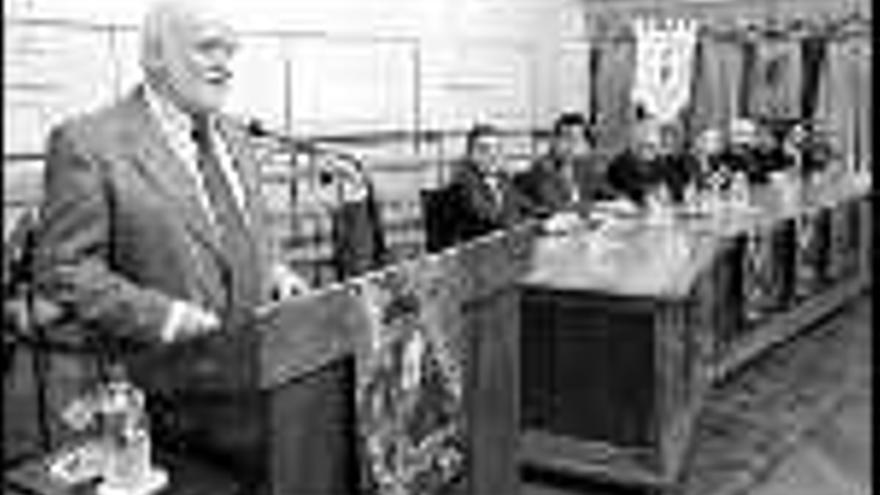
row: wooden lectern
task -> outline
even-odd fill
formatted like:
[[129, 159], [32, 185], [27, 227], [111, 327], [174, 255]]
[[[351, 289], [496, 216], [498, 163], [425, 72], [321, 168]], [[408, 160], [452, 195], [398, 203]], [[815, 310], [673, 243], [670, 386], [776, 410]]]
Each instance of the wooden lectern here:
[[[156, 436], [188, 453], [240, 471], [239, 475], [250, 493], [280, 494], [358, 494], [361, 450], [356, 447], [355, 370], [356, 345], [367, 325], [350, 290], [354, 280], [283, 302], [267, 309], [253, 328], [210, 336], [140, 356], [129, 363], [136, 381], [162, 397], [155, 399], [157, 409], [167, 406], [173, 413], [188, 408], [193, 421], [157, 410], [154, 415]], [[460, 310], [465, 347], [462, 421], [466, 424], [465, 470], [450, 493], [473, 494], [517, 493], [519, 320], [516, 282], [527, 269], [530, 258], [534, 226], [526, 224], [515, 230], [493, 235], [416, 260], [422, 263], [446, 262], [458, 266], [453, 275], [440, 282]]]

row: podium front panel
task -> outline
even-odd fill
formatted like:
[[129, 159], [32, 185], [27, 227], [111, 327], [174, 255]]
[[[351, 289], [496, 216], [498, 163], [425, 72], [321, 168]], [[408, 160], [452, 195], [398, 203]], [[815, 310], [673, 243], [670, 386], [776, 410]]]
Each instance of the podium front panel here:
[[[174, 431], [181, 418], [172, 418], [162, 430], [160, 442], [172, 438], [192, 452], [236, 476], [249, 493], [283, 495], [294, 493], [384, 493], [364, 480], [384, 471], [365, 461], [395, 442], [415, 453], [420, 449], [434, 449], [425, 440], [444, 437], [429, 429], [460, 424], [462, 451], [461, 468], [435, 493], [480, 494], [517, 492], [519, 326], [517, 281], [529, 267], [534, 229], [531, 223], [508, 232], [500, 232], [425, 257], [412, 260], [263, 309], [252, 328], [206, 336], [182, 346], [172, 346], [142, 357], [134, 366], [154, 391], [179, 400], [188, 395], [206, 400], [204, 404], [237, 408], [243, 414], [201, 414], [214, 420], [198, 423], [199, 411], [177, 407], [195, 428], [189, 432]], [[416, 401], [411, 412], [366, 421], [364, 405], [357, 402], [366, 371], [385, 369], [364, 367], [366, 358], [384, 358], [370, 347], [381, 333], [403, 345], [399, 351], [390, 350], [392, 376], [367, 396], [365, 404], [385, 393], [396, 394], [407, 387], [409, 362], [421, 363], [418, 382], [426, 387], [421, 393], [400, 395]], [[433, 359], [431, 353], [446, 345], [453, 349], [460, 379], [461, 403], [452, 409], [456, 421], [422, 422], [418, 401], [444, 400], [442, 386], [438, 396], [427, 393], [439, 367], [448, 367], [452, 361]], [[396, 276], [412, 286], [376, 306], [362, 296], [371, 283]], [[384, 482], [431, 486], [416, 477], [407, 480], [405, 468]], [[451, 332], [446, 343], [433, 340], [432, 332]], [[404, 428], [398, 436], [382, 433], [385, 427]], [[378, 308], [386, 314], [378, 320], [372, 312]], [[433, 281], [425, 278], [432, 270], [437, 275]], [[435, 459], [441, 466], [446, 460], [441, 455]], [[438, 314], [447, 319], [431, 322]], [[412, 361], [413, 353], [422, 357]]]

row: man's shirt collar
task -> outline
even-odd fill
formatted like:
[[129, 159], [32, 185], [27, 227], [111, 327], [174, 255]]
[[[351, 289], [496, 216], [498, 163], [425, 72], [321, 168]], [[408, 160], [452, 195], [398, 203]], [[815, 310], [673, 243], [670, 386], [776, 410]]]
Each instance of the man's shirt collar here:
[[192, 118], [166, 97], [162, 95], [149, 84], [144, 84], [144, 93], [148, 106], [153, 114], [158, 120], [164, 131], [176, 137], [189, 137], [192, 133], [193, 127]]

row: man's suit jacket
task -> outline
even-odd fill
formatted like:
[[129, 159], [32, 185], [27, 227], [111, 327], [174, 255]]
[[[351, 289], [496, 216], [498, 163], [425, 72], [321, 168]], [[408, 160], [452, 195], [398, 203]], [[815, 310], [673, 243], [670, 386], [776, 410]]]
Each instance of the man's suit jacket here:
[[593, 201], [599, 199], [609, 199], [613, 193], [605, 178], [605, 174], [597, 168], [596, 158], [579, 158], [573, 164], [573, 186], [577, 188], [580, 198], [576, 204], [572, 199], [572, 186], [560, 170], [559, 159], [549, 155], [540, 158], [526, 171], [515, 178], [515, 184], [534, 204], [536, 208], [535, 213], [539, 216], [547, 216], [562, 209], [586, 210]]
[[451, 226], [455, 231], [455, 238], [459, 241], [466, 241], [499, 229], [511, 227], [528, 216], [535, 206], [516, 188], [510, 178], [502, 174], [498, 176], [499, 195], [492, 191], [484, 176], [473, 163], [466, 160], [457, 164], [456, 171], [449, 186], [451, 190], [450, 196], [455, 204], [455, 225]]
[[668, 155], [660, 156], [650, 161], [643, 160], [630, 150], [626, 149], [615, 157], [608, 166], [608, 180], [610, 185], [621, 194], [638, 204], [642, 204], [650, 191], [663, 183], [669, 188], [673, 200], [680, 201], [683, 197], [685, 186], [696, 178], [699, 172], [699, 165], [692, 156], [684, 154]]
[[745, 173], [750, 183], [766, 183], [769, 179], [769, 174], [774, 171], [784, 169], [792, 165], [793, 159], [779, 148], [761, 149], [754, 147], [737, 146], [725, 149], [720, 156], [723, 162], [733, 171]]
[[[156, 342], [173, 299], [187, 300], [221, 313], [227, 304], [229, 260], [221, 245], [219, 232], [200, 201], [198, 185], [166, 141], [154, 117], [150, 113], [140, 87], [121, 102], [54, 128], [49, 138], [42, 228], [38, 234], [37, 277], [41, 291], [62, 304], [86, 325], [137, 342]], [[246, 129], [223, 116], [217, 119], [217, 130], [226, 143], [243, 184], [252, 240], [259, 246], [260, 270], [266, 274], [270, 257], [259, 190], [257, 163], [246, 143]]]
[[[168, 345], [156, 345], [173, 299], [187, 300], [222, 313], [228, 302], [230, 260], [220, 245], [219, 233], [202, 205], [197, 184], [165, 140], [140, 87], [129, 96], [111, 106], [64, 123], [53, 130], [49, 138], [42, 225], [37, 234], [36, 279], [40, 292], [56, 303], [82, 327], [122, 344], [120, 358], [129, 365], [135, 383], [147, 390], [153, 425], [158, 437], [185, 439], [249, 474], [256, 473], [260, 450], [258, 412], [249, 392], [251, 367], [246, 361], [250, 338], [239, 342], [229, 337], [254, 333], [245, 331], [221, 333], [221, 345], [211, 345], [212, 338]], [[248, 148], [246, 129], [226, 117], [220, 117], [216, 128], [226, 144], [243, 185], [250, 233], [259, 253], [258, 271], [266, 273], [271, 257], [258, 188], [257, 161]]]

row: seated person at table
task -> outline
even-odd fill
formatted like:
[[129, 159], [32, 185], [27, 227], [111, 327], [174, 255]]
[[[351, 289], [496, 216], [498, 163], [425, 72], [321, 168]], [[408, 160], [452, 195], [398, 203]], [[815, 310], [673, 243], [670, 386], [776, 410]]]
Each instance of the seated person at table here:
[[454, 171], [450, 186], [450, 198], [454, 202], [455, 220], [454, 225], [449, 226], [455, 230], [453, 237], [460, 242], [469, 240], [496, 230], [511, 227], [533, 213], [534, 206], [514, 185], [511, 178], [503, 171], [499, 130], [489, 125], [478, 124], [469, 131], [466, 140], [466, 156], [454, 165]]
[[750, 183], [766, 183], [772, 171], [784, 169], [791, 164], [791, 158], [784, 153], [779, 142], [766, 126], [760, 126], [748, 119], [735, 119], [731, 124], [729, 131], [729, 145], [722, 155], [722, 160], [727, 164], [731, 171], [745, 173]]
[[724, 133], [720, 129], [714, 128], [707, 128], [694, 139], [692, 151], [697, 168], [696, 172], [697, 176], [695, 181], [700, 187], [704, 188], [708, 186], [710, 177], [714, 175], [723, 176], [728, 172], [721, 156], [726, 148]]
[[660, 154], [655, 163], [671, 195], [671, 199], [676, 202], [684, 201], [684, 194], [687, 187], [695, 183], [699, 176], [700, 166], [696, 158], [687, 148], [683, 136], [685, 131], [677, 124], [669, 123], [661, 126], [660, 130], [661, 138], [661, 147]]
[[796, 165], [796, 147], [790, 146], [794, 143], [787, 141], [789, 135], [794, 126], [773, 122], [769, 122], [758, 126], [757, 154], [761, 162], [760, 174], [757, 178], [759, 183], [765, 181], [772, 172], [784, 170]]
[[825, 131], [812, 122], [803, 122], [793, 126], [786, 136], [783, 146], [795, 159], [795, 166], [800, 167], [801, 174], [806, 177], [825, 169], [833, 157], [833, 150]]
[[522, 192], [535, 203], [537, 216], [546, 217], [561, 210], [585, 211], [595, 199], [609, 199], [613, 193], [606, 181], [604, 171], [601, 164], [596, 158], [589, 155], [595, 145], [595, 138], [583, 116], [578, 113], [564, 113], [555, 121], [549, 153], [541, 157], [525, 172], [516, 177], [515, 182]]
[[675, 149], [669, 139], [664, 143], [663, 134], [664, 130], [658, 123], [647, 121], [639, 124], [634, 128], [628, 146], [612, 160], [608, 167], [608, 182], [619, 194], [639, 206], [645, 206], [647, 197], [661, 188], [667, 188], [673, 200], [681, 200], [685, 186], [695, 174], [696, 167], [691, 158]]

